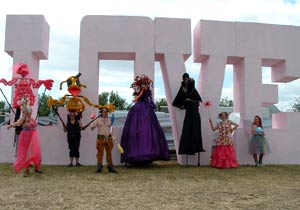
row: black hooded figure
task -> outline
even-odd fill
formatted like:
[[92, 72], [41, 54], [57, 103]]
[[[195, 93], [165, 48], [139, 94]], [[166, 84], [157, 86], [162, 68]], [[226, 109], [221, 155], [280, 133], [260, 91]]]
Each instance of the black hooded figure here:
[[179, 154], [194, 155], [195, 153], [204, 152], [206, 151], [203, 148], [202, 141], [201, 124], [201, 120], [199, 112], [199, 105], [202, 101], [201, 97], [198, 92], [195, 88], [195, 81], [191, 78], [190, 78], [188, 73], [184, 73], [182, 77], [183, 81], [181, 82], [181, 86], [174, 100], [172, 105], [181, 109], [185, 109], [186, 110], [180, 142], [178, 155]]

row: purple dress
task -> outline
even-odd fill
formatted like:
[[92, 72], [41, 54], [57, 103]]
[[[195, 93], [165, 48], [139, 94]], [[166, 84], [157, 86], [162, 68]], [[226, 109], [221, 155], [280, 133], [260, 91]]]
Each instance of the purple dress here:
[[144, 92], [137, 103], [129, 110], [126, 121], [124, 126], [122, 135], [121, 140], [121, 145], [124, 150], [124, 152], [121, 157], [121, 162], [140, 165], [150, 163], [157, 160], [170, 160], [168, 145], [163, 131], [160, 125], [154, 110], [155, 106], [152, 99], [150, 90]]

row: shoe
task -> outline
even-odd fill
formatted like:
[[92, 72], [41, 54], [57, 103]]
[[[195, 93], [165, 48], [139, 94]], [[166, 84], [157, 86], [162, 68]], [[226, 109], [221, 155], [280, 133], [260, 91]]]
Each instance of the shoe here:
[[78, 163], [77, 162], [75, 166], [77, 167], [84, 166], [82, 164]]
[[71, 163], [67, 166], [69, 167], [73, 167], [73, 163]]
[[96, 173], [101, 173], [102, 171], [102, 164], [98, 164], [97, 166], [97, 170]]
[[23, 177], [28, 177], [30, 174], [29, 169], [25, 169], [24, 174], [23, 172]]
[[255, 162], [255, 167], [258, 167], [259, 165], [259, 163], [257, 162]]
[[115, 170], [114, 166], [110, 165], [109, 167], [108, 165], [108, 171], [111, 173], [119, 173]]
[[259, 163], [258, 164], [259, 167], [263, 167], [265, 165], [261, 162]]
[[43, 174], [44, 173], [40, 170], [35, 169], [35, 173], [39, 174]]

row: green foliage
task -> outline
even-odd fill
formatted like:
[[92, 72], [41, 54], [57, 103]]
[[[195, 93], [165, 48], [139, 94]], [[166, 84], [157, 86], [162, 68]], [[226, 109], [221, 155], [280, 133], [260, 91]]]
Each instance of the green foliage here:
[[0, 112], [4, 111], [6, 103], [5, 101], [0, 101]]
[[296, 100], [291, 104], [292, 110], [294, 112], [300, 112], [300, 97], [294, 99]]
[[104, 105], [108, 103], [111, 103], [115, 105], [116, 106], [116, 110], [128, 110], [128, 106], [130, 109], [130, 104], [129, 106], [127, 102], [126, 103], [126, 99], [124, 99], [118, 95], [118, 92], [111, 91], [110, 93], [106, 92], [102, 92], [99, 96], [99, 101], [98, 101], [100, 105]]
[[221, 98], [219, 106], [222, 107], [233, 107], [233, 100], [228, 98], [229, 97], [224, 97], [226, 98]]
[[127, 105], [126, 99], [121, 98], [118, 94], [118, 92], [114, 93], [116, 92], [111, 91], [109, 99], [109, 103], [113, 103], [116, 107], [116, 110], [125, 110]]
[[48, 116], [51, 112], [50, 108], [48, 106], [48, 101], [50, 97], [49, 95], [44, 95], [44, 96], [39, 94], [38, 97], [38, 105], [40, 106], [38, 114], [40, 116]]
[[103, 105], [107, 104], [108, 102], [109, 92], [102, 92], [98, 97], [98, 104]]
[[156, 104], [158, 111], [161, 111], [161, 106], [167, 106], [167, 100], [165, 98], [161, 98], [157, 100], [156, 99]]
[[10, 110], [9, 105], [5, 102], [7, 101], [2, 101], [4, 100], [0, 101], [0, 112], [9, 112]]

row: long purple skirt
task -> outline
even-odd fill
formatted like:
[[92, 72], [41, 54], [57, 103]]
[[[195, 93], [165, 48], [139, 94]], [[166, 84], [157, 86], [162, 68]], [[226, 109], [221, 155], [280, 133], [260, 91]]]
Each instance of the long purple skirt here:
[[124, 126], [122, 135], [121, 140], [121, 145], [124, 150], [124, 152], [121, 157], [121, 162], [132, 164], [145, 164], [150, 163], [157, 160], [170, 160], [168, 145], [163, 131], [160, 125], [156, 115], [153, 109], [150, 104], [144, 101], [141, 101], [136, 104], [129, 110], [127, 118]]

